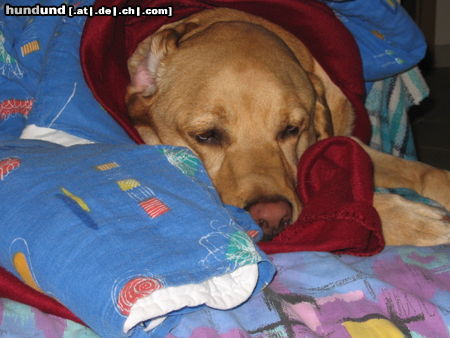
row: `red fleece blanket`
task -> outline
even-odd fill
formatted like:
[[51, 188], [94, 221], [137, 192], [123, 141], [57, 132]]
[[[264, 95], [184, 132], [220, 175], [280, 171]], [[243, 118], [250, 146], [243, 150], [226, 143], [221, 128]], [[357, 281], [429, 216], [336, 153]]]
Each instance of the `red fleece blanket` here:
[[319, 142], [307, 150], [303, 155], [298, 166], [298, 192], [303, 205], [303, 210], [295, 223], [287, 228], [270, 242], [260, 242], [260, 247], [267, 253], [273, 253], [299, 251], [327, 251], [339, 254], [350, 254], [360, 256], [372, 255], [381, 251], [384, 247], [384, 241], [381, 230], [381, 222], [376, 211], [372, 206], [373, 196], [373, 169], [371, 160], [361, 146], [350, 138], [344, 137], [332, 137]]
[[[126, 86], [129, 81], [126, 61], [140, 41], [164, 24], [180, 19], [203, 9], [215, 7], [229, 7], [258, 15], [278, 24], [294, 34], [305, 43], [332, 79], [342, 90], [351, 102], [356, 113], [354, 135], [367, 143], [370, 135], [370, 123], [364, 105], [364, 87], [361, 62], [358, 49], [351, 35], [327, 6], [313, 0], [218, 0], [214, 1], [186, 0], [173, 1], [155, 0], [147, 3], [152, 7], [173, 6], [173, 17], [120, 17], [98, 16], [87, 19], [81, 45], [81, 62], [86, 79], [95, 96], [136, 142], [143, 143], [127, 117], [124, 96]], [[349, 138], [335, 137], [320, 142], [306, 151], [299, 164], [299, 192], [304, 208], [298, 220], [272, 241], [260, 244], [261, 248], [269, 253], [307, 250], [326, 251], [364, 256], [378, 253], [384, 246], [379, 217], [372, 206], [373, 186], [372, 165], [368, 157], [358, 144]], [[68, 309], [54, 300], [32, 289], [0, 267], [0, 297], [7, 297], [33, 306], [49, 313], [80, 322]], [[119, 0], [98, 0], [95, 6], [144, 6], [141, 1]]]

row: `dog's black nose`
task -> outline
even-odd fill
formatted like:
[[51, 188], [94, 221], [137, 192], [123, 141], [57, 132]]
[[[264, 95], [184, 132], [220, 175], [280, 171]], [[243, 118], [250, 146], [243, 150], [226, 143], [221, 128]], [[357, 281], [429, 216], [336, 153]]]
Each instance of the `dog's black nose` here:
[[264, 235], [262, 240], [266, 241], [270, 240], [277, 235], [292, 222], [292, 205], [283, 198], [277, 198], [275, 199], [263, 199], [253, 202], [246, 207], [247, 210], [258, 225], [262, 228]]

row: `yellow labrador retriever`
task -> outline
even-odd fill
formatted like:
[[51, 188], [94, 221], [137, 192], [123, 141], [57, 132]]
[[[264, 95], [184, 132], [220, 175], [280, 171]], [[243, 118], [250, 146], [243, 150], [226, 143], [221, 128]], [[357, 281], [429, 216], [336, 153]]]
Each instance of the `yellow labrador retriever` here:
[[[126, 97], [129, 113], [139, 133], [147, 144], [164, 144], [189, 147], [201, 158], [224, 203], [246, 208], [265, 233], [265, 239], [274, 236], [296, 219], [302, 208], [296, 192], [296, 168], [300, 156], [312, 143], [333, 135], [350, 135], [354, 116], [350, 103], [298, 39], [280, 27], [261, 18], [231, 9], [214, 9], [204, 11], [177, 22], [166, 25], [140, 43], [128, 63], [131, 80]], [[396, 195], [375, 194], [374, 204], [382, 220], [384, 236], [388, 245], [434, 245], [450, 242], [450, 223], [442, 212], [426, 205], [408, 201]], [[402, 160], [373, 150], [363, 145], [373, 161], [375, 168], [375, 185], [383, 187], [403, 187], [410, 188], [450, 209], [450, 173], [420, 163]]]

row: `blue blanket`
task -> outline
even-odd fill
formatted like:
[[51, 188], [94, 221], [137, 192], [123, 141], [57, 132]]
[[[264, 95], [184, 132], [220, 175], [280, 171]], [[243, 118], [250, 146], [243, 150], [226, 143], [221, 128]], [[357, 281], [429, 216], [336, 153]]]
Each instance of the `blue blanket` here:
[[[225, 309], [238, 305], [265, 286], [273, 278], [274, 268], [252, 242], [260, 237], [259, 229], [247, 214], [233, 207], [223, 206], [198, 158], [183, 148], [137, 146], [93, 98], [82, 77], [78, 55], [79, 42], [85, 18], [4, 16], [2, 7], [0, 22], [1, 87], [0, 104], [0, 198], [13, 202], [0, 204], [0, 264], [30, 286], [59, 300], [101, 336], [146, 335], [144, 329], [156, 334], [168, 333], [182, 313], [200, 309], [202, 305]], [[63, 131], [95, 143], [66, 147], [42, 141], [20, 139], [31, 127], [40, 127], [44, 132]], [[90, 1], [77, 2], [76, 6], [90, 5]], [[54, 1], [45, 5], [61, 3]]]
[[[84, 80], [79, 62], [78, 51], [82, 30], [86, 17], [82, 16], [70, 18], [59, 16], [6, 16], [2, 6], [0, 13], [0, 85], [0, 139], [18, 138], [26, 125], [34, 125], [61, 130], [92, 141], [106, 143], [133, 143], [121, 127], [107, 114], [93, 97]], [[86, 6], [92, 4], [92, 0], [85, 1], [70, 1], [68, 5]], [[7, 2], [11, 5], [30, 5], [26, 2], [14, 0]], [[46, 6], [62, 4], [61, 0], [46, 1]]]
[[98, 333], [105, 336], [117, 336], [150, 319], [169, 316], [154, 332], [168, 332], [180, 315], [202, 304], [217, 308], [231, 308], [241, 303], [271, 280], [274, 270], [264, 255], [256, 249], [248, 234], [256, 238], [259, 230], [248, 214], [236, 208], [223, 206], [199, 160], [189, 151], [181, 148], [98, 144], [75, 146], [68, 148], [46, 142], [21, 140], [0, 143], [0, 184], [2, 196], [14, 196], [11, 203], [1, 203], [0, 208], [0, 263], [30, 286], [51, 296], [63, 303]]

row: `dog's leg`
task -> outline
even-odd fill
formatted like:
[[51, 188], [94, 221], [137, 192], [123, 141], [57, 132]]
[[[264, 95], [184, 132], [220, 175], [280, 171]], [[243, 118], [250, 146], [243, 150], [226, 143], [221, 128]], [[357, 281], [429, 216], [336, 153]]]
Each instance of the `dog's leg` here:
[[414, 202], [408, 200], [398, 195], [390, 194], [376, 193], [374, 196], [374, 205], [381, 218], [382, 224], [383, 235], [385, 239], [386, 245], [404, 245], [427, 246], [446, 244], [450, 243], [450, 218], [446, 217], [446, 213], [441, 209], [432, 207], [422, 203]]
[[445, 170], [438, 169], [429, 165], [420, 162], [405, 160], [373, 149], [365, 145], [358, 141], [371, 158], [374, 166], [375, 186], [389, 188], [408, 188], [415, 191], [423, 196], [436, 201], [450, 211], [450, 172]]
[[[376, 193], [374, 197], [374, 205], [379, 214], [382, 221], [383, 234], [387, 245], [410, 245], [423, 246], [445, 244], [450, 243], [450, 219], [443, 210], [421, 203], [413, 202], [397, 195]], [[438, 169], [420, 162], [404, 160], [394, 156], [380, 152], [360, 143], [373, 161], [375, 178], [375, 186], [389, 188], [408, 188], [415, 191], [423, 196], [438, 202], [450, 212], [450, 172]]]

